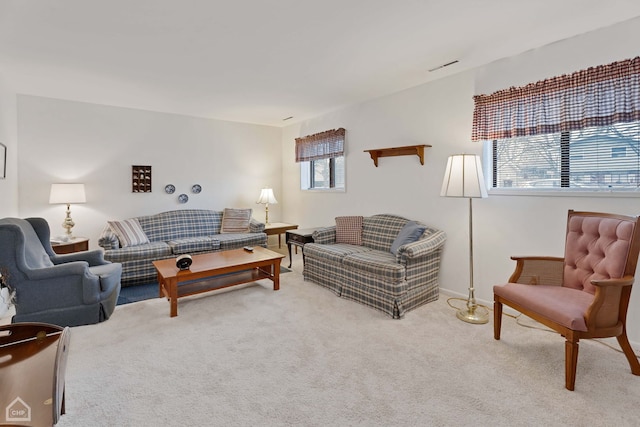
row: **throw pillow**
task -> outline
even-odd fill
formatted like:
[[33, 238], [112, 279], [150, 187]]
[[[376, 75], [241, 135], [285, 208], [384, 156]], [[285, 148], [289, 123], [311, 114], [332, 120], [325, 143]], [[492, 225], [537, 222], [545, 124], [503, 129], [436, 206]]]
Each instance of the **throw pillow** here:
[[135, 217], [127, 220], [117, 221], [108, 221], [108, 223], [114, 233], [118, 238], [122, 247], [135, 246], [149, 243], [148, 238]]
[[343, 216], [335, 218], [336, 224], [336, 243], [341, 243], [357, 245], [362, 245], [363, 216]]
[[420, 238], [426, 229], [426, 226], [420, 225], [413, 221], [409, 221], [400, 231], [391, 246], [390, 250], [395, 256], [400, 247], [406, 244], [415, 242]]
[[220, 233], [248, 233], [250, 230], [250, 224], [252, 209], [245, 209], [225, 208], [223, 214], [221, 229]]

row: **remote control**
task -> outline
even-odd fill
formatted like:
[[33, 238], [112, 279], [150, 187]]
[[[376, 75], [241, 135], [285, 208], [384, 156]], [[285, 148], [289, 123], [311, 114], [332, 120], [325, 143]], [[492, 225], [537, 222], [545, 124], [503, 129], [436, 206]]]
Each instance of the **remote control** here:
[[254, 248], [250, 246], [246, 246], [243, 248], [245, 251], [252, 252], [253, 252]]

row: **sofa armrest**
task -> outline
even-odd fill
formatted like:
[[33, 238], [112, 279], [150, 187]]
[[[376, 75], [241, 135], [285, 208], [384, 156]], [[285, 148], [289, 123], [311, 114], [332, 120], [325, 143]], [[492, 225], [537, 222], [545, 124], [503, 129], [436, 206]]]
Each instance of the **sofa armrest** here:
[[44, 280], [60, 278], [67, 278], [70, 276], [75, 276], [82, 277], [88, 270], [88, 263], [83, 261], [77, 261], [55, 265], [51, 267], [32, 269], [24, 271], [23, 272], [28, 280]]
[[67, 254], [57, 255], [51, 257], [51, 261], [56, 265], [77, 261], [85, 261], [91, 266], [102, 265], [110, 262], [104, 259], [104, 251], [101, 249], [96, 249], [96, 250], [76, 252]]
[[98, 240], [98, 245], [104, 249], [107, 250], [117, 249], [120, 248], [120, 243], [118, 238], [116, 234], [112, 231], [110, 226], [108, 224], [103, 230]]
[[444, 231], [427, 228], [422, 238], [418, 241], [401, 246], [397, 252], [396, 261], [400, 263], [406, 263], [407, 260], [411, 260], [430, 255], [430, 254], [439, 249], [443, 246], [446, 240], [446, 235]]
[[334, 224], [333, 226], [325, 227], [314, 231], [313, 234], [314, 243], [323, 244], [332, 244], [336, 242], [336, 227]]
[[249, 226], [250, 230], [248, 230], [252, 233], [259, 233], [264, 232], [265, 228], [265, 224], [256, 220], [252, 218], [251, 218]]

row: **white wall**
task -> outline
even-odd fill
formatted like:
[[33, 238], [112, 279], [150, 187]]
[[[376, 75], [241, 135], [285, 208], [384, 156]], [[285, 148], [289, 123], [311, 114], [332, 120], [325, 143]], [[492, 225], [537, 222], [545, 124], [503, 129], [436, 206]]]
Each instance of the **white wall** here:
[[[640, 18], [636, 20], [570, 39], [474, 70], [335, 112], [285, 128], [283, 132], [283, 188], [286, 207], [283, 219], [309, 227], [333, 224], [335, 216], [349, 214], [395, 213], [430, 224], [445, 231], [448, 237], [442, 262], [441, 289], [466, 298], [469, 279], [468, 199], [440, 198], [439, 193], [447, 157], [456, 153], [482, 153], [481, 144], [470, 142], [474, 94], [485, 93], [515, 84], [524, 84], [554, 75], [637, 56], [637, 42], [640, 38]], [[562, 255], [567, 209], [640, 214], [640, 198], [499, 196], [491, 195], [486, 199], [474, 199], [474, 268], [476, 299], [492, 305], [492, 285], [506, 281], [515, 267], [510, 255]], [[337, 127], [346, 128], [346, 193], [312, 193], [299, 190], [299, 167], [293, 163], [294, 138]], [[425, 165], [421, 167], [416, 156], [381, 158], [377, 169], [365, 149], [390, 147], [422, 143], [434, 145], [425, 153]], [[627, 326], [631, 340], [640, 347], [640, 288], [632, 296]]]
[[8, 87], [0, 70], [0, 142], [7, 146], [6, 171], [6, 179], [0, 179], [0, 218], [10, 216], [17, 216], [18, 212], [18, 191], [17, 168], [17, 154], [18, 150], [17, 139], [16, 95]]
[[[263, 186], [270, 185], [279, 197], [281, 184], [280, 128], [205, 119], [29, 96], [18, 95], [19, 178], [19, 212], [21, 217], [42, 216], [50, 222], [53, 235], [64, 234], [61, 225], [64, 218], [65, 205], [48, 205], [50, 184], [57, 182], [84, 182], [86, 187], [87, 204], [72, 205], [72, 217], [75, 222], [74, 235], [90, 237], [92, 249], [97, 247], [97, 239], [107, 220], [126, 218], [169, 210], [197, 208], [221, 210], [227, 207], [253, 207], [255, 218], [264, 222], [264, 206], [255, 203]], [[152, 193], [133, 193], [131, 185], [131, 165], [152, 165]], [[279, 220], [281, 204], [270, 206], [270, 219]], [[189, 203], [179, 205], [177, 197], [181, 192], [189, 195]], [[169, 196], [164, 190], [166, 184], [175, 184], [176, 192]], [[192, 194], [191, 186], [199, 183], [203, 189], [200, 194]]]

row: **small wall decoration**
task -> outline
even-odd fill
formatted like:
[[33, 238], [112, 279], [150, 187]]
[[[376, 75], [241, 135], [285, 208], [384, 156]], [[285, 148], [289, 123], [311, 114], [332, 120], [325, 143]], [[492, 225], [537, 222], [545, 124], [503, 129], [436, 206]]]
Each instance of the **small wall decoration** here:
[[171, 184], [169, 184], [165, 186], [165, 192], [168, 194], [173, 194], [175, 191], [175, 186]]
[[202, 189], [201, 185], [196, 184], [192, 186], [192, 193], [197, 194], [199, 194], [202, 190]]
[[180, 194], [178, 198], [178, 201], [182, 204], [187, 203], [189, 199], [187, 195], [185, 194]]
[[132, 192], [137, 193], [152, 193], [152, 179], [151, 166], [132, 165]]
[[6, 164], [7, 148], [4, 144], [0, 143], [0, 179], [2, 179], [6, 178]]

